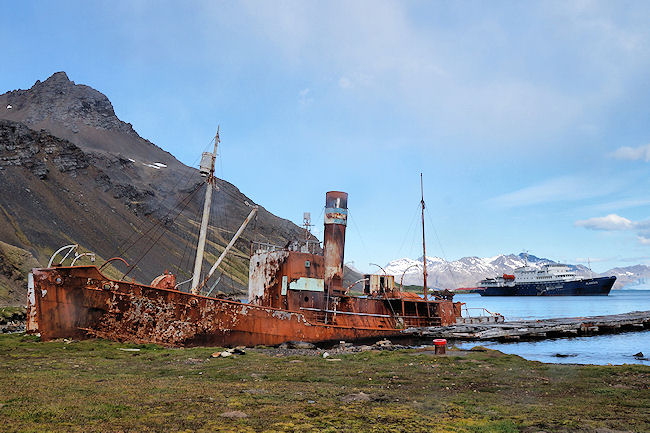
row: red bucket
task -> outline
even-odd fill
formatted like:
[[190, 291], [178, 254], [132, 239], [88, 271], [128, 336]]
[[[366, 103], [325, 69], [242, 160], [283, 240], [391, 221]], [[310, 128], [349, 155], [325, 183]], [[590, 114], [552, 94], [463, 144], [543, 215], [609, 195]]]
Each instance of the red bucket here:
[[435, 354], [445, 354], [446, 352], [446, 346], [447, 342], [446, 339], [435, 339], [434, 338], [433, 343], [435, 347]]

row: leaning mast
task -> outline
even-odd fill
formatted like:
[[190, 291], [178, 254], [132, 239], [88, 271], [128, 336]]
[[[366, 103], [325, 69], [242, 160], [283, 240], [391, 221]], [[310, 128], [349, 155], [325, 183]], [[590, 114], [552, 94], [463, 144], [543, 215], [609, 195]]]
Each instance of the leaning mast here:
[[[202, 176], [206, 168], [209, 161], [209, 172], [206, 172], [207, 178], [207, 185], [199, 237], [194, 267], [191, 289], [191, 293], [198, 293], [199, 284], [205, 246], [211, 203], [213, 189], [215, 182], [214, 172], [215, 166], [215, 160], [217, 152], [217, 148], [220, 141], [219, 134], [219, 125], [218, 127], [214, 144], [214, 151], [211, 155], [209, 152], [204, 152], [201, 161], [201, 172]], [[210, 157], [210, 161], [206, 160]]]

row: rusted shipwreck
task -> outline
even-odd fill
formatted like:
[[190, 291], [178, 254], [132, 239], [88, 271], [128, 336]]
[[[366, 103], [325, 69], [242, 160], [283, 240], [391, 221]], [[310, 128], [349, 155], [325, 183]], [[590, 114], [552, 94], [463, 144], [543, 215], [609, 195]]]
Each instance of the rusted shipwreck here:
[[[421, 296], [396, 289], [391, 275], [367, 275], [363, 282], [363, 295], [351, 295], [343, 285], [345, 231], [347, 222], [347, 193], [334, 191], [326, 193], [323, 253], [305, 243], [282, 248], [259, 244], [252, 245], [250, 258], [248, 302], [239, 302], [200, 294], [200, 264], [196, 267], [191, 292], [178, 290], [173, 275], [160, 275], [148, 285], [110, 279], [97, 266], [56, 266], [31, 270], [28, 287], [28, 332], [40, 333], [41, 339], [102, 337], [110, 340], [156, 343], [173, 346], [215, 345], [221, 346], [254, 345], [275, 345], [294, 340], [313, 342], [335, 341], [397, 336], [406, 328], [452, 325], [461, 314], [461, 303], [452, 301], [451, 296]], [[213, 178], [214, 155], [209, 153], [213, 160], [208, 172], [208, 186]], [[199, 243], [197, 261], [202, 261], [202, 247]], [[218, 261], [207, 276], [219, 265]], [[206, 192], [206, 202], [209, 207], [209, 198]]]

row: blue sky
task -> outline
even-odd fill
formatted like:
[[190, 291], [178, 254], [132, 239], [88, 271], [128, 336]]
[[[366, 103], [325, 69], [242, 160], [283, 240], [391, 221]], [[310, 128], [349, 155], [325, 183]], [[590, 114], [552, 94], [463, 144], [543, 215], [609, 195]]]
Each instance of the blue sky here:
[[419, 198], [419, 173], [424, 172], [428, 254], [454, 259], [469, 255], [489, 256], [526, 250], [533, 254], [572, 263], [591, 261], [594, 271], [650, 261], [650, 2], [573, 1], [515, 2], [260, 1], [256, 2], [68, 1], [0, 1], [0, 34], [3, 44], [0, 91], [28, 87], [62, 69], [77, 83], [87, 84], [107, 94], [121, 119], [133, 124], [138, 133], [193, 166], [220, 123], [222, 140], [219, 175], [274, 213], [300, 224], [304, 210], [312, 212], [316, 234], [322, 235], [322, 210], [326, 190], [348, 191], [351, 218], [345, 259], [364, 271], [399, 257], [421, 255], [416, 222]]

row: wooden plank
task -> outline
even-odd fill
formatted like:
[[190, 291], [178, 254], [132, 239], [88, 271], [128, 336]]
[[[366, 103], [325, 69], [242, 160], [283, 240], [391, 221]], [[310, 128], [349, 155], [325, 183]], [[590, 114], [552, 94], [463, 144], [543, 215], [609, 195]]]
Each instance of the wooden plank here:
[[605, 334], [632, 331], [642, 331], [650, 328], [650, 311], [635, 312], [603, 316], [556, 318], [522, 321], [507, 321], [500, 323], [460, 323], [452, 326], [438, 327], [409, 328], [403, 331], [404, 334], [426, 338], [442, 338], [466, 340], [490, 340], [535, 339], [554, 338], [566, 336]]

